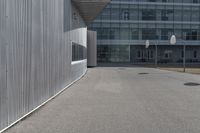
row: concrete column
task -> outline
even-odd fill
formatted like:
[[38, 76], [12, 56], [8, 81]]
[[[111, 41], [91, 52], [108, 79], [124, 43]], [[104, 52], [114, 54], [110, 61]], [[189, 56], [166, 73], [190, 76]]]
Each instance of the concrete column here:
[[97, 66], [97, 32], [93, 31], [88, 31], [87, 36], [87, 61], [88, 67], [93, 67]]

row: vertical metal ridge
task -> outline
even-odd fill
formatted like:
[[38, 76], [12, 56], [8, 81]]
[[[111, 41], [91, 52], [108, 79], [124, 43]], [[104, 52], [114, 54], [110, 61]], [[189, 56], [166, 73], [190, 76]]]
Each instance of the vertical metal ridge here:
[[[71, 15], [72, 11], [78, 13], [76, 9], [71, 7], [71, 0], [0, 0], [0, 132], [15, 121], [37, 108], [42, 104], [46, 103], [48, 99], [62, 91], [67, 86], [84, 74], [87, 69], [86, 66], [86, 61], [80, 63], [75, 66], [71, 65], [71, 41], [77, 42], [82, 45], [86, 46], [87, 29], [82, 21], [76, 24], [80, 24], [75, 26], [75, 28], [71, 26], [72, 20]], [[78, 18], [82, 20], [79, 14]]]

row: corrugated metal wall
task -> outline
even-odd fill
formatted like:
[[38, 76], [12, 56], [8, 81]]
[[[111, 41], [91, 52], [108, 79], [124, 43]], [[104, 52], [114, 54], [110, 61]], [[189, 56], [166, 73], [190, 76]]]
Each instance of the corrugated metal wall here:
[[75, 66], [71, 65], [71, 42], [73, 41], [86, 46], [87, 29], [83, 27], [84, 23], [72, 30], [72, 15], [73, 9], [70, 0], [0, 0], [0, 130], [1, 130], [14, 122], [21, 117], [37, 107], [51, 97], [60, 91], [75, 80], [85, 73], [87, 61], [85, 61]]

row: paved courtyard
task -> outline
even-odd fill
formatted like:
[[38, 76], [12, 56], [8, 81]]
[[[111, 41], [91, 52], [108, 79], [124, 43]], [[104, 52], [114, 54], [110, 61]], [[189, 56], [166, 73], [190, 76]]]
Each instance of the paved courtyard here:
[[200, 133], [200, 86], [185, 86], [184, 84], [188, 82], [195, 82], [200, 83], [200, 76], [175, 72], [171, 72], [167, 71], [150, 68], [128, 67], [99, 67], [90, 69], [89, 68], [87, 75], [73, 85], [60, 95], [51, 101], [43, 107], [24, 120], [20, 122], [6, 132], [7, 133]]

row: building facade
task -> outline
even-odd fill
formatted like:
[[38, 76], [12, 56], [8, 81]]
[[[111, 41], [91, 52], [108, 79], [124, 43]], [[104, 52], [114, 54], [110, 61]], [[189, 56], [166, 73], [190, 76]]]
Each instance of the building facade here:
[[[86, 73], [87, 67], [87, 24], [90, 23], [97, 14], [107, 4], [109, 0], [96, 0], [94, 1], [80, 0], [6, 0], [0, 0], [0, 133], [4, 131], [11, 126], [23, 118], [43, 105], [57, 95], [63, 91], [70, 85], [82, 77]], [[92, 3], [93, 8], [89, 8]]]
[[[157, 57], [158, 63], [179, 63], [183, 62], [183, 44], [187, 45], [186, 48], [186, 63], [196, 63], [200, 62], [200, 0], [112, 0], [111, 2], [103, 11], [94, 22], [90, 25], [90, 29], [97, 31], [98, 37], [98, 62], [119, 62], [142, 63], [154, 63]], [[176, 35], [177, 39], [177, 45], [170, 45], [169, 38], [170, 40], [171, 35]], [[150, 40], [150, 47], [146, 50], [145, 45], [146, 40]], [[156, 44], [159, 52], [156, 55]]]

